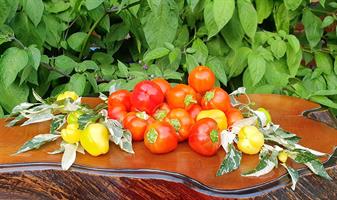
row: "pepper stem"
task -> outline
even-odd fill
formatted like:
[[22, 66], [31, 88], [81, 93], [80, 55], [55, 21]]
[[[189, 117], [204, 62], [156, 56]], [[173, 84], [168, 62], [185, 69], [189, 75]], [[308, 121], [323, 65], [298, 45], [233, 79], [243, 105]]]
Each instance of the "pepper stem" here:
[[210, 137], [212, 142], [214, 143], [219, 141], [218, 131], [213, 129], [210, 133]]
[[204, 98], [206, 101], [207, 102], [211, 101], [213, 99], [215, 95], [215, 91], [213, 90], [211, 91], [209, 91], [205, 93]]
[[193, 96], [194, 95], [186, 95], [185, 99], [184, 100], [185, 107], [186, 107], [193, 103], [197, 103], [197, 102]]
[[174, 128], [176, 132], [180, 132], [179, 131], [181, 127], [181, 124], [179, 120], [177, 119], [172, 119], [170, 120], [169, 121], [169, 122]]
[[152, 144], [155, 143], [158, 137], [158, 132], [153, 128], [151, 128], [147, 133], [146, 135], [147, 139], [149, 142], [150, 143]]

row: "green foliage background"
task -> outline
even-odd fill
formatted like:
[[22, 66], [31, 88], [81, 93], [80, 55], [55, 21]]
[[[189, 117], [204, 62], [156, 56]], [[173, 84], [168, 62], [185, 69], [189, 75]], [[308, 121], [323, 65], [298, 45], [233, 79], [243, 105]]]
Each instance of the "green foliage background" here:
[[314, 101], [337, 110], [337, 68], [336, 17], [337, 3], [332, 0], [323, 0], [312, 2], [308, 0], [0, 0], [0, 97], [1, 113], [7, 113], [17, 104], [26, 100], [33, 101], [31, 88], [44, 97], [56, 95], [65, 90], [73, 90], [82, 96], [107, 91], [113, 85], [128, 89], [141, 80], [161, 76], [173, 82], [185, 81], [187, 72], [200, 64], [210, 66], [214, 71], [218, 79], [217, 83], [230, 91], [242, 85], [246, 87], [249, 93], [273, 93], [291, 95]]

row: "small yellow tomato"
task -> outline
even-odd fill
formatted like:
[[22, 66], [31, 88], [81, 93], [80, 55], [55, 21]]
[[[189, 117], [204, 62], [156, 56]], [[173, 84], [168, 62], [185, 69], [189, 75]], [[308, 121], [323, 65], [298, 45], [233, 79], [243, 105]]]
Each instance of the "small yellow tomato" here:
[[70, 112], [67, 117], [67, 123], [70, 124], [74, 123], [78, 123], [78, 119], [83, 113], [84, 115], [83, 111], [79, 110], [78, 111]]
[[67, 98], [69, 98], [73, 100], [74, 101], [80, 97], [73, 91], [65, 91], [65, 92], [58, 95], [56, 100], [58, 101], [63, 100]]
[[78, 124], [73, 123], [75, 124], [73, 124], [68, 124], [67, 127], [61, 130], [61, 136], [64, 141], [68, 143], [73, 144], [80, 141], [81, 130], [78, 129]]
[[282, 161], [280, 162], [285, 163], [287, 160], [288, 156], [287, 152], [283, 151], [281, 151], [280, 153], [279, 151], [278, 157], [279, 161]]
[[200, 111], [198, 115], [197, 116], [197, 121], [204, 118], [210, 118], [214, 119], [217, 123], [219, 129], [222, 130], [227, 129], [227, 118], [224, 112], [220, 110], [216, 109], [212, 109], [210, 110], [204, 110]]
[[238, 141], [237, 143], [239, 150], [246, 154], [255, 154], [259, 153], [261, 149], [264, 144], [264, 137], [262, 133], [254, 126], [244, 126], [246, 127], [242, 127], [238, 134]]
[[96, 156], [107, 153], [109, 150], [109, 132], [107, 128], [102, 124], [100, 123], [93, 123], [91, 124], [90, 124], [84, 129], [80, 138], [80, 142], [82, 146], [87, 152], [93, 156]]

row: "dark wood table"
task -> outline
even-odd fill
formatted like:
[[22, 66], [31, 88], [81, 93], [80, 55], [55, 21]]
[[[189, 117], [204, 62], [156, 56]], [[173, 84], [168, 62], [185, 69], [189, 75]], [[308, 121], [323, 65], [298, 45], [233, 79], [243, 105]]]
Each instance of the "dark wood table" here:
[[[48, 144], [40, 149], [13, 156], [17, 149], [27, 140], [39, 133], [47, 133], [49, 129], [49, 122], [22, 127], [4, 128], [5, 120], [0, 120], [0, 199], [208, 199], [231, 198], [282, 199], [337, 199], [337, 167], [336, 156], [321, 159], [333, 180], [329, 181], [316, 176], [302, 166], [289, 162], [288, 164], [300, 171], [301, 177], [294, 192], [290, 187], [291, 182], [284, 169], [280, 167], [268, 174], [257, 178], [241, 177], [241, 173], [255, 167], [258, 161], [258, 156], [252, 156], [244, 155], [240, 169], [220, 177], [215, 176], [218, 167], [225, 155], [222, 149], [214, 157], [203, 157], [190, 150], [187, 144], [183, 143], [173, 152], [163, 155], [155, 155], [148, 152], [141, 141], [134, 143], [135, 155], [124, 153], [112, 144], [108, 154], [97, 157], [79, 154], [73, 167], [67, 171], [62, 171], [60, 165], [61, 155], [50, 155], [46, 153], [57, 149], [58, 142]], [[281, 125], [285, 129], [299, 135], [302, 139], [300, 143], [305, 146], [324, 152], [333, 154], [337, 141], [336, 119], [325, 109], [321, 109], [319, 105], [314, 103], [292, 97], [276, 95], [249, 95], [258, 107], [265, 107], [271, 112], [274, 122]], [[97, 104], [100, 100], [93, 98], [84, 98], [85, 102], [91, 105]]]

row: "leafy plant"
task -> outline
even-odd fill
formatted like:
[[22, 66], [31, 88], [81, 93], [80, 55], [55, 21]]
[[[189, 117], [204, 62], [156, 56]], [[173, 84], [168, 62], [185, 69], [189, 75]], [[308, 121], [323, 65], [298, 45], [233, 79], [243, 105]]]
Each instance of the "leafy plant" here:
[[0, 0], [0, 90], [0, 115], [10, 112], [15, 105], [28, 100], [35, 101], [29, 88], [34, 88], [37, 93], [43, 97], [54, 96], [65, 90], [75, 90], [80, 96], [107, 91], [113, 86], [130, 89], [141, 80], [161, 76], [173, 82], [185, 81], [185, 74], [198, 65], [207, 65], [215, 72], [218, 80], [217, 84], [232, 90], [242, 85], [247, 88], [248, 93], [275, 93], [293, 95], [320, 103], [336, 110], [337, 91], [336, 30], [337, 19], [336, 15], [337, 5], [333, 0], [308, 1], [298, 0], [132, 0]]

